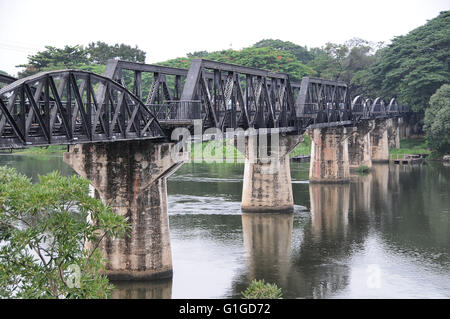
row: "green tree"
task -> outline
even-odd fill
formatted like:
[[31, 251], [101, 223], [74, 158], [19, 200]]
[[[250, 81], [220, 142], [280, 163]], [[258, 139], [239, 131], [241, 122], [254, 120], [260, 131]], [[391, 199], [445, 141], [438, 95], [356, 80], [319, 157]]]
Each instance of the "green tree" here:
[[[212, 52], [202, 58], [210, 60], [235, 64], [245, 66], [264, 69], [271, 71], [288, 73], [294, 81], [300, 81], [302, 77], [306, 75], [312, 76], [316, 74], [311, 68], [303, 64], [292, 54], [288, 52], [275, 49], [268, 47], [257, 48], [253, 47], [249, 47], [241, 50], [227, 50]], [[159, 64], [174, 67], [185, 68], [189, 68], [191, 58], [179, 58], [159, 63]]]
[[[80, 177], [62, 177], [56, 172], [40, 177], [40, 183], [33, 184], [30, 179], [7, 167], [0, 167], [0, 239], [2, 243], [0, 250], [0, 298], [104, 298], [109, 296], [112, 288], [105, 276], [101, 274], [105, 261], [97, 247], [105, 236], [123, 236], [130, 228], [123, 217], [115, 214], [99, 200], [92, 198], [88, 195], [88, 181]], [[90, 248], [84, 246], [87, 241]], [[87, 222], [88, 215], [92, 222]]]
[[[66, 46], [63, 49], [50, 46], [46, 46], [44, 51], [41, 51], [33, 55], [28, 56], [28, 63], [17, 66], [25, 68], [22, 72], [19, 72], [19, 77], [25, 77], [39, 72], [62, 69], [90, 69], [85, 66], [94, 65], [105, 65], [108, 59], [114, 58], [134, 62], [145, 62], [146, 53], [136, 47], [132, 47], [125, 44], [121, 44], [109, 45], [103, 42], [99, 41], [90, 43], [85, 49], [82, 45]], [[98, 70], [98, 68], [93, 69]]]
[[315, 57], [308, 65], [316, 71], [319, 77], [334, 80], [346, 82], [349, 86], [350, 95], [355, 96], [361, 94], [368, 94], [368, 71], [370, 67], [374, 62], [376, 58], [375, 51], [383, 44], [379, 43], [374, 43], [358, 38], [353, 38], [342, 44], [327, 43], [324, 47], [316, 51]]
[[206, 57], [209, 53], [210, 52], [206, 51], [202, 50], [204, 51], [197, 51], [190, 53], [187, 54], [187, 56], [189, 59], [196, 58], [202, 58]]
[[314, 58], [314, 54], [308, 51], [307, 47], [304, 47], [296, 44], [289, 41], [284, 41], [277, 39], [276, 40], [270, 39], [264, 39], [254, 44], [253, 47], [258, 48], [262, 48], [267, 47], [282, 51], [288, 52], [292, 54], [302, 63], [306, 64]]
[[428, 143], [431, 148], [442, 154], [449, 153], [450, 151], [450, 84], [444, 84], [431, 96], [428, 107], [425, 112], [424, 126], [424, 130], [427, 134], [426, 138]]
[[28, 64], [19, 65], [18, 67], [25, 67], [25, 71], [19, 72], [19, 77], [24, 77], [46, 70], [62, 68], [63, 69], [67, 69], [74, 68], [81, 64], [87, 64], [89, 61], [86, 52], [83, 47], [79, 45], [71, 46], [66, 46], [62, 49], [51, 46], [46, 46], [44, 51], [40, 51], [34, 55], [28, 56]]
[[99, 41], [90, 43], [86, 48], [86, 51], [88, 56], [89, 62], [95, 64], [106, 64], [109, 59], [118, 59], [133, 62], [145, 63], [146, 53], [141, 50], [136, 46], [134, 48], [130, 46], [125, 44], [121, 44], [109, 45], [104, 42]]
[[398, 97], [415, 111], [423, 110], [427, 107], [431, 95], [450, 78], [450, 11], [443, 11], [437, 17], [429, 21], [424, 25], [413, 30], [406, 35], [394, 38], [391, 44], [381, 50], [379, 57], [370, 70], [370, 77], [369, 81], [371, 89], [379, 95], [386, 97]]

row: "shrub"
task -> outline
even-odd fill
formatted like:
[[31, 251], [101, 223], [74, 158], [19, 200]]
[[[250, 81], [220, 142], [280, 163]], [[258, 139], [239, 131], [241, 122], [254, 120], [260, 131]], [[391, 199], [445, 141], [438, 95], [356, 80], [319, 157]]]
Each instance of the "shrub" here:
[[249, 287], [241, 293], [244, 299], [282, 299], [282, 290], [275, 284], [265, 283], [264, 279], [260, 280], [255, 279], [251, 283]]
[[[89, 181], [78, 176], [64, 177], [56, 172], [43, 176], [39, 176], [41, 182], [33, 184], [30, 179], [10, 168], [0, 166], [0, 239], [2, 243], [0, 247], [0, 298], [104, 298], [109, 297], [112, 287], [105, 276], [101, 274], [105, 264], [105, 260], [97, 247], [101, 240], [106, 236], [112, 237], [125, 235], [130, 229], [124, 217], [115, 214], [99, 200], [90, 197], [88, 193]], [[83, 244], [90, 242], [89, 248]], [[88, 215], [92, 222], [87, 222]]]

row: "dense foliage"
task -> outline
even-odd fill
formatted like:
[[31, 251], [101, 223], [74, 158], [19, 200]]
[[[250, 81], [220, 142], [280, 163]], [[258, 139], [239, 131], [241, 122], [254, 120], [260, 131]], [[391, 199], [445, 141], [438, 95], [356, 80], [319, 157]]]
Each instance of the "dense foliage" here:
[[266, 47], [249, 47], [241, 50], [226, 50], [207, 53], [204, 52], [188, 54], [188, 57], [174, 59], [160, 63], [162, 65], [181, 68], [188, 68], [192, 59], [200, 57], [206, 59], [221, 62], [236, 64], [244, 66], [259, 68], [271, 71], [288, 73], [294, 81], [300, 81], [303, 76], [307, 75], [311, 76], [315, 74], [314, 70], [300, 62], [295, 55], [287, 51]]
[[[0, 248], [0, 298], [103, 298], [108, 297], [112, 288], [107, 279], [100, 272], [104, 267], [104, 259], [97, 248], [101, 240], [107, 235], [112, 237], [125, 235], [129, 228], [124, 218], [114, 214], [110, 208], [103, 205], [101, 201], [90, 197], [88, 193], [88, 181], [80, 177], [62, 177], [56, 172], [40, 177], [40, 182], [33, 184], [30, 179], [7, 167], [0, 167], [0, 240], [2, 244]], [[88, 215], [91, 221], [87, 222]], [[87, 241], [90, 245], [85, 247]]]
[[393, 97], [398, 97], [405, 103], [417, 111], [426, 109], [431, 95], [442, 85], [449, 82], [450, 74], [450, 11], [445, 11], [424, 25], [415, 29], [404, 36], [396, 37], [391, 44], [379, 52], [379, 57], [369, 72], [370, 76], [369, 80], [372, 92], [376, 92], [378, 96]]
[[138, 62], [145, 63], [146, 53], [141, 50], [136, 46], [134, 48], [128, 45], [122, 44], [109, 45], [101, 41], [97, 41], [96, 43], [93, 42], [89, 44], [85, 50], [86, 50], [90, 63], [97, 64], [106, 64], [108, 59], [117, 59], [129, 61], [134, 62]]
[[28, 63], [18, 66], [26, 69], [19, 73], [19, 77], [24, 77], [38, 72], [50, 70], [76, 68], [78, 69], [86, 65], [105, 65], [108, 59], [120, 59], [135, 62], [145, 62], [146, 53], [136, 47], [134, 48], [128, 45], [122, 44], [109, 45], [98, 40], [96, 43], [92, 42], [86, 48], [80, 45], [70, 46], [66, 46], [61, 49], [46, 45], [46, 49], [28, 57]]
[[327, 43], [321, 50], [316, 50], [315, 58], [308, 64], [313, 69], [318, 72], [318, 76], [322, 78], [336, 80], [346, 82], [349, 86], [350, 95], [355, 96], [361, 94], [369, 94], [368, 86], [366, 81], [369, 69], [375, 61], [376, 57], [375, 53], [377, 49], [383, 45], [382, 43], [374, 43], [358, 38], [354, 38], [342, 44]]
[[301, 63], [306, 64], [314, 58], [314, 53], [308, 50], [306, 46], [304, 47], [293, 43], [288, 41], [277, 40], [271, 39], [265, 39], [260, 41], [253, 45], [253, 47], [258, 48], [270, 48], [281, 51], [285, 51], [290, 53], [294, 55]]
[[327, 43], [323, 48], [314, 48], [309, 50], [306, 48], [287, 41], [269, 39], [260, 41], [250, 47], [239, 50], [227, 50], [211, 52], [201, 51], [187, 54], [187, 57], [178, 58], [159, 63], [168, 66], [182, 68], [188, 68], [193, 58], [202, 58], [217, 61], [264, 69], [272, 71], [288, 73], [293, 81], [299, 82], [303, 76], [312, 76], [343, 81], [349, 83], [352, 93], [359, 94], [367, 92], [367, 85], [365, 81], [367, 69], [371, 66], [375, 59], [374, 53], [381, 44], [376, 44], [360, 39], [355, 38], [348, 41], [344, 44]]
[[430, 146], [441, 154], [450, 153], [450, 84], [444, 84], [430, 97], [429, 106], [425, 112], [424, 129], [427, 134], [427, 141]]

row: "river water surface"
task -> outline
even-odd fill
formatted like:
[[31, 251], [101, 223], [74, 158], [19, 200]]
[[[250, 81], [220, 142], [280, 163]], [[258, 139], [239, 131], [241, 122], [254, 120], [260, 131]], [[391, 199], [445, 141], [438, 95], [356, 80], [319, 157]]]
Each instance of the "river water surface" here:
[[[174, 275], [172, 280], [148, 282], [117, 282], [113, 297], [120, 298], [240, 298], [240, 294], [253, 279], [264, 279], [282, 288], [284, 298], [450, 298], [450, 168], [439, 164], [416, 166], [375, 165], [370, 174], [363, 176], [355, 175], [350, 184], [336, 185], [308, 184], [308, 164], [291, 163], [292, 182], [295, 204], [295, 214], [242, 214], [240, 208], [242, 186], [243, 164], [186, 164], [168, 180], [168, 202]], [[9, 165], [36, 180], [38, 175], [57, 170], [66, 175], [75, 174], [58, 156], [0, 155], [0, 165]]]

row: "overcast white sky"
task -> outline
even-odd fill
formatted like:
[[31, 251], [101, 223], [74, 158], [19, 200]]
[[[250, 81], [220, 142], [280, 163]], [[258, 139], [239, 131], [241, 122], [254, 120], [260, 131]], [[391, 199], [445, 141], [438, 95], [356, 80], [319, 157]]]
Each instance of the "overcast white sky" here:
[[181, 1], [169, 0], [149, 1], [127, 0], [0, 0], [0, 69], [14, 75], [20, 70], [16, 65], [27, 62], [27, 56], [34, 54], [48, 45], [59, 47], [78, 44], [85, 45], [93, 41], [103, 41], [110, 44], [123, 43], [138, 47], [147, 52], [147, 63], [153, 63], [185, 55], [189, 52], [204, 50], [210, 51], [230, 48], [239, 49], [251, 45], [264, 38], [280, 39], [311, 47], [319, 47], [328, 42], [342, 43], [350, 38], [358, 37], [371, 41], [390, 41], [394, 36], [403, 35], [438, 15], [442, 11], [450, 9], [450, 0], [310, 0], [306, 1], [268, 0], [249, 1], [245, 0], [189, 0]]

